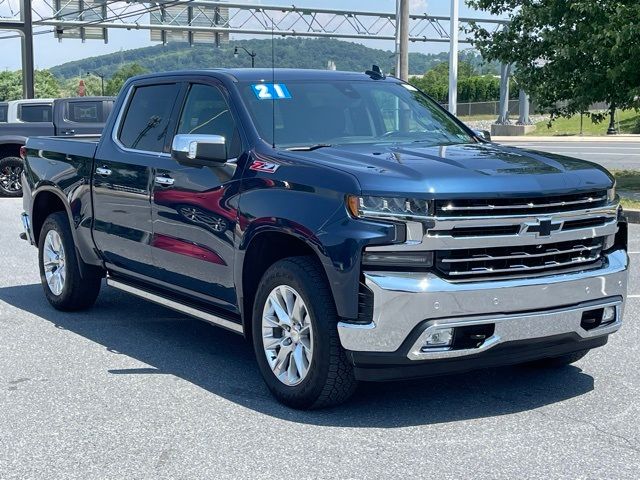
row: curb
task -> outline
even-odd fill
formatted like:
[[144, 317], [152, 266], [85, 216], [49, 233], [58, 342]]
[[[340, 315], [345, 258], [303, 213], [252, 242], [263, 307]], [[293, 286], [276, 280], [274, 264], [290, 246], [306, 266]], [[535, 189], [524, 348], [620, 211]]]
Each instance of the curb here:
[[626, 217], [629, 223], [638, 224], [640, 224], [640, 210], [636, 210], [624, 209], [624, 214]]
[[630, 135], [600, 136], [528, 136], [496, 136], [492, 137], [492, 141], [497, 142], [555, 142], [559, 143], [564, 142], [569, 143], [574, 142], [597, 143], [624, 142], [633, 143], [637, 142], [640, 143], [640, 135]]

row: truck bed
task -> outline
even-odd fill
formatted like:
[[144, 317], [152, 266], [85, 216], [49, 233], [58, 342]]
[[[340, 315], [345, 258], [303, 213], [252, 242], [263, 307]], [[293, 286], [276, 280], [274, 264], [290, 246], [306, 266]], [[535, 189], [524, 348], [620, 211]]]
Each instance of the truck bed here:
[[42, 152], [42, 157], [49, 157], [53, 154], [62, 154], [79, 158], [85, 157], [90, 162], [92, 161], [100, 139], [100, 135], [87, 135], [85, 136], [77, 136], [69, 138], [53, 137], [29, 137], [27, 144], [28, 148], [37, 150]]

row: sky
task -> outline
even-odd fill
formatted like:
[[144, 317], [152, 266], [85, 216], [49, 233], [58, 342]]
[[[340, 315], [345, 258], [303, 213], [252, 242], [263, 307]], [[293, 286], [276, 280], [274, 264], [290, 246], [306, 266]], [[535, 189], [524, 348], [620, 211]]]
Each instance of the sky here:
[[[60, 42], [51, 33], [35, 36], [34, 51], [36, 68], [48, 68], [69, 61], [135, 48], [143, 47], [156, 44], [149, 40], [149, 31], [110, 29], [109, 34], [109, 42], [105, 44], [99, 40], [87, 40], [84, 44], [79, 40], [65, 39]], [[251, 0], [243, 3], [258, 3], [280, 5], [294, 5], [302, 7], [319, 7], [367, 11], [395, 11], [396, 0]], [[20, 39], [0, 39], [0, 51], [4, 52], [0, 57], [0, 70], [15, 70], [21, 68]], [[410, 0], [411, 13], [427, 13], [431, 15], [449, 15], [451, 2], [447, 0]], [[427, 43], [412, 42], [409, 47], [411, 52], [435, 53], [448, 50], [448, 45], [440, 43]], [[373, 40], [360, 42], [372, 47], [393, 50], [394, 46], [392, 41]], [[486, 13], [473, 11], [464, 5], [464, 0], [461, 0], [460, 16], [473, 16], [488, 17]], [[231, 38], [245, 38], [247, 37], [233, 34]], [[36, 27], [36, 30], [48, 30], [43, 27]], [[7, 35], [2, 31], [0, 37]]]

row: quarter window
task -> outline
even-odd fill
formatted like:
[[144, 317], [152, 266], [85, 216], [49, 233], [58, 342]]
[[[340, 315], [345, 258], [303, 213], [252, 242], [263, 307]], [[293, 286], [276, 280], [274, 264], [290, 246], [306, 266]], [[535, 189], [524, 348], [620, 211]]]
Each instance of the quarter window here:
[[21, 105], [20, 108], [19, 119], [24, 122], [52, 122], [52, 105]]
[[150, 86], [136, 87], [128, 107], [119, 132], [119, 141], [127, 148], [152, 152], [160, 152], [164, 150], [169, 122], [174, 102], [180, 87], [176, 84], [163, 84]]

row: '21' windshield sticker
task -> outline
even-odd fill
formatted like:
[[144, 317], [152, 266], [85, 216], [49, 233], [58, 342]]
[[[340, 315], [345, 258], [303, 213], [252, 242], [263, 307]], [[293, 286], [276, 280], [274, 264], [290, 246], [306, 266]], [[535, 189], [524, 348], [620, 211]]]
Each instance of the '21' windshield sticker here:
[[263, 83], [261, 84], [256, 84], [252, 85], [253, 92], [259, 100], [269, 100], [288, 99], [292, 98], [290, 93], [285, 84], [277, 84]]

